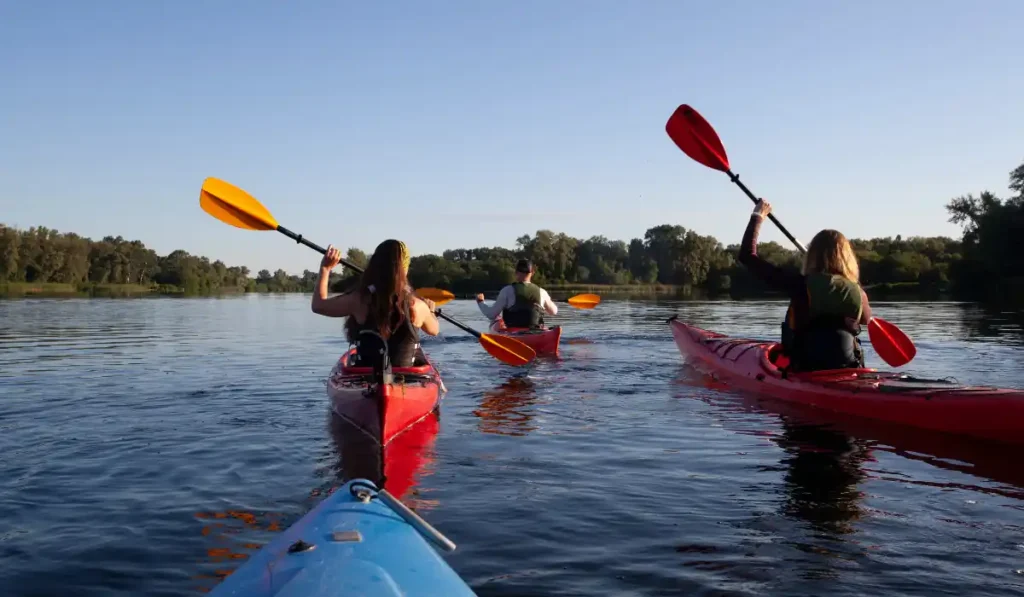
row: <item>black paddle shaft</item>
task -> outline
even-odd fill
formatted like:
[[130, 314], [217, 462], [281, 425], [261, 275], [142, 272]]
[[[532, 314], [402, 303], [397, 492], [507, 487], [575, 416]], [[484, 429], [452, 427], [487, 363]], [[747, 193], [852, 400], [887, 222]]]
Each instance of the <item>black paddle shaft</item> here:
[[457, 327], [479, 339], [481, 337], [481, 333], [458, 321], [444, 313], [439, 308], [434, 311], [436, 316], [440, 317], [451, 323]]
[[[768, 217], [790, 241], [794, 243], [801, 253], [806, 253], [806, 249], [778, 220], [771, 212]], [[731, 181], [734, 183], [756, 204], [759, 200], [739, 179], [739, 175], [735, 174], [730, 170], [725, 170], [729, 176]]]
[[[297, 234], [282, 226], [278, 225], [276, 229], [277, 231], [294, 240], [298, 243], [302, 244], [322, 254], [326, 254], [327, 250], [324, 248], [304, 238], [301, 234]], [[362, 273], [363, 269], [351, 262], [343, 258], [340, 261], [342, 265], [358, 273]]]

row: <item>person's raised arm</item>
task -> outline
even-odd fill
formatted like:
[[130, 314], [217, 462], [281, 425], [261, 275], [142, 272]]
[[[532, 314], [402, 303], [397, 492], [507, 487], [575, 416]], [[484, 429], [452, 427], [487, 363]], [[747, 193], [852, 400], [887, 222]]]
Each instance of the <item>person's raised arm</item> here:
[[439, 333], [439, 322], [434, 312], [436, 308], [434, 302], [427, 299], [422, 299], [418, 297], [413, 297], [412, 313], [413, 319], [413, 325], [428, 335], [435, 336]]
[[789, 293], [802, 292], [802, 276], [788, 271], [760, 257], [756, 251], [758, 234], [763, 221], [771, 211], [771, 205], [762, 199], [755, 205], [743, 237], [737, 259], [744, 265], [757, 277], [772, 287]]
[[339, 250], [330, 245], [320, 264], [320, 268], [316, 291], [312, 294], [311, 309], [315, 313], [329, 317], [343, 317], [351, 315], [354, 307], [354, 293], [345, 294], [328, 298], [329, 290], [330, 274], [333, 269], [340, 261], [341, 255]]

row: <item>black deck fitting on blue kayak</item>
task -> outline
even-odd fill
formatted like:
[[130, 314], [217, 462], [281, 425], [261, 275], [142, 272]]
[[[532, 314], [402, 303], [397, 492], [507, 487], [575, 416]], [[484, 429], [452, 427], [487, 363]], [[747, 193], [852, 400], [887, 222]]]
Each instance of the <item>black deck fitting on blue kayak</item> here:
[[315, 549], [315, 544], [310, 544], [300, 539], [290, 545], [287, 551], [289, 554], [300, 553], [308, 551]]
[[350, 494], [365, 503], [366, 503], [375, 498], [378, 490], [377, 486], [368, 481], [360, 480], [356, 480], [351, 483], [349, 487]]

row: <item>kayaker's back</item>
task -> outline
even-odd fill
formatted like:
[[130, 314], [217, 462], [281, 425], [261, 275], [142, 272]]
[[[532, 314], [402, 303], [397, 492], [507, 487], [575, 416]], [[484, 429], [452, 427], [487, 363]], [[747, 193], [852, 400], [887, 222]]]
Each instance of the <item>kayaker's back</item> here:
[[537, 329], [544, 326], [543, 314], [557, 315], [558, 309], [547, 293], [532, 281], [534, 270], [533, 263], [528, 259], [522, 259], [517, 262], [515, 273], [516, 281], [502, 288], [493, 306], [486, 306], [483, 294], [478, 294], [476, 300], [481, 312], [494, 323], [499, 317], [507, 328]]
[[860, 323], [870, 318], [870, 307], [859, 281], [859, 266], [848, 239], [838, 231], [826, 229], [815, 235], [805, 254], [802, 271], [791, 271], [769, 262], [756, 254], [757, 235], [763, 220], [771, 211], [770, 204], [761, 200], [756, 205], [743, 237], [738, 258], [753, 274], [772, 287], [786, 292], [790, 299], [781, 335], [783, 349], [790, 371], [812, 371], [864, 367], [863, 352], [859, 342]]
[[502, 319], [509, 328], [537, 328], [545, 324], [540, 307], [542, 294], [540, 287], [531, 282], [517, 282], [510, 285], [514, 296], [514, 304], [502, 310]]
[[409, 367], [414, 365], [418, 355], [421, 355], [418, 330], [412, 325], [411, 316], [407, 309], [403, 321], [396, 326], [391, 336], [385, 340], [378, 331], [378, 325], [371, 312], [367, 311], [366, 320], [361, 324], [351, 316], [346, 324], [347, 339], [357, 348], [350, 365], [357, 366], [377, 367], [381, 359], [386, 357], [394, 367]]
[[813, 371], [864, 367], [863, 352], [858, 337], [861, 331], [859, 323], [863, 308], [862, 291], [859, 285], [841, 276], [821, 273], [812, 273], [803, 277], [806, 292], [792, 300], [781, 331], [782, 344], [790, 362], [789, 371]]

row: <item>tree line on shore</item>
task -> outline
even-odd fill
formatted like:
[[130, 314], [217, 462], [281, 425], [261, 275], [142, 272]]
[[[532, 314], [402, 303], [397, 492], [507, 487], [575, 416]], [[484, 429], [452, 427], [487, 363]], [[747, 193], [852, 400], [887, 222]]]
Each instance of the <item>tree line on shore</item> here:
[[[493, 291], [513, 280], [514, 263], [521, 257], [531, 258], [539, 270], [534, 280], [545, 286], [613, 286], [638, 289], [664, 286], [684, 294], [695, 292], [711, 295], [758, 296], [767, 289], [736, 261], [738, 245], [725, 246], [716, 239], [678, 225], [665, 224], [649, 228], [642, 237], [627, 242], [596, 236], [582, 240], [548, 230], [518, 238], [516, 250], [500, 247], [446, 250], [440, 255], [423, 255], [412, 258], [409, 276], [414, 287], [441, 287], [459, 294]], [[905, 289], [923, 296], [948, 292], [962, 298], [1024, 298], [1024, 163], [1010, 173], [1011, 198], [1001, 199], [989, 192], [955, 198], [945, 205], [952, 222], [962, 225], [963, 238], [932, 237], [856, 239], [852, 241], [860, 261], [862, 284], [884, 291]], [[227, 292], [311, 292], [318, 274], [308, 270], [299, 275], [261, 270], [254, 277], [245, 266], [230, 266], [179, 250], [162, 257], [139, 241], [107, 236], [99, 241], [42, 227], [20, 230], [0, 224], [0, 283], [61, 284], [82, 288], [92, 285], [134, 285], [161, 292], [208, 294]], [[774, 242], [759, 243], [758, 253], [783, 267], [800, 268], [799, 252]], [[349, 248], [347, 258], [361, 266], [368, 261], [364, 250]], [[347, 285], [342, 273], [331, 280], [336, 290]]]

